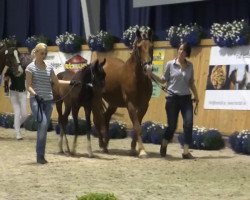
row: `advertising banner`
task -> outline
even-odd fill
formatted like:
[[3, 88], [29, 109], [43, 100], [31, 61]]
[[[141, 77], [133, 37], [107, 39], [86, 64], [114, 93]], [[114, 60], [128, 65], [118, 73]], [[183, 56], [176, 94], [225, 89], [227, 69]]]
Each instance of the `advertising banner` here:
[[204, 107], [206, 109], [215, 109], [238, 110], [250, 110], [250, 71], [249, 67], [250, 63], [250, 46], [244, 46], [240, 47], [230, 48], [211, 47], [210, 61], [208, 71], [208, 75], [206, 89]]

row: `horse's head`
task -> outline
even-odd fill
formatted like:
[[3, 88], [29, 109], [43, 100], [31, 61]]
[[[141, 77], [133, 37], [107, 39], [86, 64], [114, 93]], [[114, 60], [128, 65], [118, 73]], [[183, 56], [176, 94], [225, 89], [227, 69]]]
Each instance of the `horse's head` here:
[[19, 58], [19, 53], [15, 47], [13, 47], [7, 48], [6, 45], [3, 45], [0, 50], [1, 64], [0, 68], [3, 69], [5, 65], [12, 69], [15, 76], [20, 76], [24, 71], [22, 67], [21, 66]]
[[86, 86], [91, 87], [93, 91], [101, 91], [100, 94], [103, 90], [105, 85], [105, 79], [106, 75], [104, 70], [103, 67], [106, 61], [106, 59], [104, 59], [104, 61], [100, 63], [99, 64], [99, 60], [97, 60], [89, 65], [89, 66], [86, 70], [86, 76], [84, 80], [83, 81]]
[[144, 68], [148, 65], [152, 63], [153, 55], [153, 49], [152, 36], [152, 32], [150, 29], [147, 34], [145, 33], [141, 33], [138, 29], [136, 32], [136, 40], [134, 49], [134, 53], [136, 57], [136, 58], [142, 67]]
[[100, 64], [98, 60], [96, 61], [95, 62], [93, 66], [93, 86], [99, 88], [103, 89], [105, 85], [105, 80], [106, 74], [103, 68], [104, 64], [105, 66], [106, 60], [105, 58]]

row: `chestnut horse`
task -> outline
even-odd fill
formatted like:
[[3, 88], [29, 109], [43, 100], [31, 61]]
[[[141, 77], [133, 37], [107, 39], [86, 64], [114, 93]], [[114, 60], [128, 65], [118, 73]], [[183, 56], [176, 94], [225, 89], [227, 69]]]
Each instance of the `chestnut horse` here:
[[[107, 104], [107, 110], [105, 111], [106, 133], [107, 133], [108, 128], [111, 117], [115, 112], [118, 107], [126, 107], [133, 125], [133, 129], [136, 131], [135, 137], [132, 138], [131, 147], [131, 154], [136, 156], [136, 144], [138, 141], [139, 151], [139, 157], [146, 157], [147, 155], [141, 139], [141, 123], [144, 116], [148, 108], [149, 103], [152, 93], [152, 84], [151, 80], [147, 74], [145, 68], [146, 66], [151, 64], [153, 55], [152, 33], [150, 32], [146, 35], [142, 35], [138, 30], [136, 33], [136, 40], [134, 43], [134, 48], [129, 59], [125, 63], [121, 60], [117, 58], [106, 58], [106, 63], [104, 66], [105, 74], [106, 72], [105, 87], [103, 97]], [[100, 146], [104, 145], [107, 143], [102, 141], [102, 134], [99, 134], [100, 140]], [[101, 124], [97, 121], [96, 127], [99, 132], [100, 130]]]
[[[68, 122], [68, 117], [72, 109], [72, 114], [76, 133], [74, 138], [73, 149], [71, 153], [75, 154], [76, 143], [78, 135], [78, 115], [80, 107], [82, 106], [84, 107], [85, 115], [87, 126], [87, 150], [89, 157], [93, 157], [90, 139], [91, 123], [91, 111], [93, 112], [93, 116], [95, 121], [99, 121], [104, 123], [103, 114], [97, 115], [97, 113], [101, 113], [103, 109], [102, 96], [102, 91], [104, 87], [105, 79], [105, 73], [103, 69], [103, 65], [105, 64], [105, 59], [101, 64], [97, 59], [95, 62], [76, 72], [68, 70], [60, 73], [57, 75], [59, 79], [64, 80], [76, 80], [82, 83], [74, 86], [68, 85], [61, 85], [57, 86], [53, 85], [53, 93], [56, 104], [58, 115], [58, 121], [60, 128], [60, 132], [59, 149], [62, 154], [63, 152], [63, 135], [65, 138], [66, 145], [68, 153], [70, 151], [66, 134], [66, 126]], [[62, 106], [64, 102], [65, 107], [64, 114], [62, 111]]]

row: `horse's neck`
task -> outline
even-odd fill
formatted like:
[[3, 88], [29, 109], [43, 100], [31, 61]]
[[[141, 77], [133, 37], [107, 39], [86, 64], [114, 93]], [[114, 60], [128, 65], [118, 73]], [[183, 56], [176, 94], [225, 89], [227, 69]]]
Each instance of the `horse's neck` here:
[[144, 75], [142, 67], [140, 61], [138, 61], [138, 59], [134, 53], [133, 53], [127, 61], [127, 63], [125, 64], [127, 64], [126, 68], [128, 68], [133, 72], [135, 72], [136, 76], [136, 77], [140, 77], [140, 76]]
[[142, 66], [140, 61], [138, 59], [135, 54], [132, 54], [130, 58], [128, 60], [126, 64], [127, 64], [126, 68], [130, 68], [130, 69], [133, 73], [135, 72], [136, 78], [139, 82], [139, 80], [143, 80], [148, 79], [148, 76], [146, 76], [143, 70], [143, 66]]

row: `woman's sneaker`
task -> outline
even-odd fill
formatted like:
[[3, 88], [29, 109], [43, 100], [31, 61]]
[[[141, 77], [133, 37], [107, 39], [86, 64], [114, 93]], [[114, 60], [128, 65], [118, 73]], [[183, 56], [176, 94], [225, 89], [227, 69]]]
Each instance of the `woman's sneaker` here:
[[20, 132], [16, 134], [16, 139], [18, 140], [22, 140], [23, 138]]
[[195, 157], [190, 153], [186, 153], [188, 154], [182, 154], [182, 158], [185, 159], [195, 159]]

